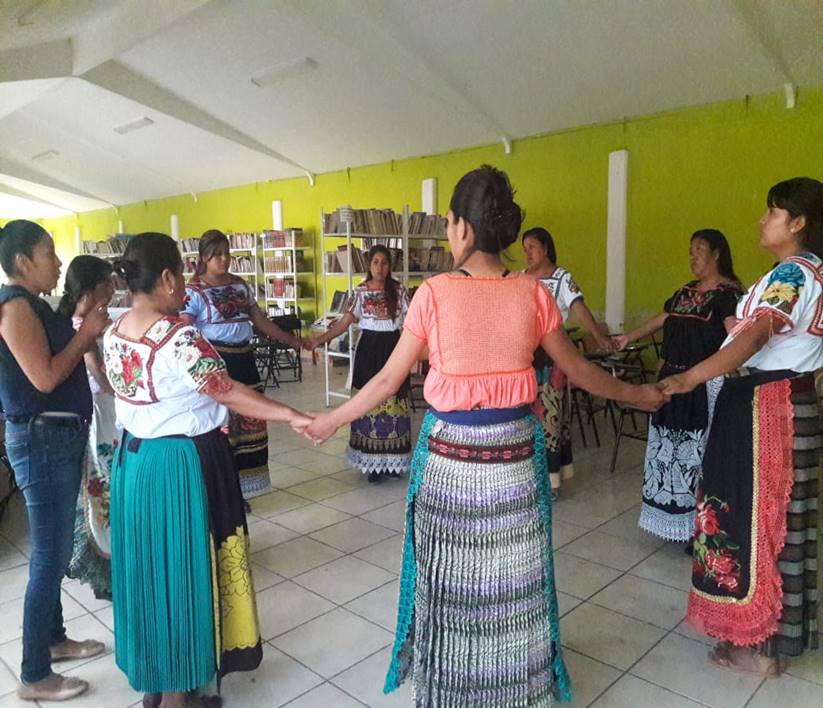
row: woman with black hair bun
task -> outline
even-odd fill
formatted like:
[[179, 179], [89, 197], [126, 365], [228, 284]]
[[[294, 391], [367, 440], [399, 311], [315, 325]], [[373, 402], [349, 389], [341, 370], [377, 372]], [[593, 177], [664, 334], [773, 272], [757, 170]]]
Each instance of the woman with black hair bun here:
[[66, 700], [87, 691], [88, 682], [52, 672], [52, 662], [89, 658], [102, 652], [105, 645], [95, 640], [75, 641], [66, 637], [61, 604], [61, 582], [70, 561], [77, 499], [83, 471], [82, 462], [87, 443], [92, 400], [83, 359], [109, 321], [105, 298], [93, 299], [82, 324], [76, 333], [68, 316], [55, 312], [39, 295], [53, 291], [58, 282], [61, 264], [50, 236], [42, 227], [25, 219], [8, 222], [0, 233], [0, 263], [10, 281], [0, 289], [0, 397], [5, 418], [5, 446], [16, 480], [25, 498], [31, 538], [30, 573], [25, 595], [20, 698], [27, 700]]
[[186, 294], [178, 245], [167, 235], [145, 232], [132, 238], [115, 267], [133, 295], [133, 307], [110, 327], [103, 340], [106, 374], [115, 392], [117, 417], [124, 429], [113, 465], [111, 493], [112, 574], [116, 659], [134, 689], [145, 693], [144, 705], [175, 708], [206, 703], [186, 694], [210, 683], [214, 677], [259, 666], [262, 651], [249, 558], [249, 537], [236, 463], [223, 428], [230, 409], [258, 420], [286, 423], [300, 433], [311, 419], [295, 410], [271, 400], [229, 377], [225, 362], [200, 331], [178, 315]]
[[[199, 257], [194, 277], [186, 284], [186, 296], [180, 316], [200, 330], [222, 357], [232, 378], [262, 393], [265, 387], [258, 372], [251, 340], [255, 329], [270, 339], [282, 342], [300, 352], [301, 339], [281, 329], [268, 318], [258, 305], [256, 292], [244, 279], [230, 272], [231, 259], [229, 239], [222, 231], [211, 229], [203, 233], [198, 244]], [[236, 459], [242, 493], [249, 512], [248, 499], [271, 492], [271, 482], [269, 472], [268, 433], [265, 421], [230, 412], [229, 427], [229, 440]]]
[[[662, 361], [657, 380], [682, 372], [709, 357], [719, 349], [735, 322], [734, 314], [743, 289], [734, 271], [731, 250], [723, 233], [715, 229], [701, 229], [692, 234], [689, 247], [690, 266], [694, 279], [678, 289], [665, 303], [661, 313], [629, 333], [614, 338], [618, 350], [658, 330], [663, 329]], [[667, 541], [686, 542], [692, 538], [696, 513], [695, 493], [700, 476], [708, 425], [708, 402], [706, 386], [700, 385], [689, 396], [679, 396], [653, 414], [650, 420], [644, 467], [644, 479], [639, 525], [644, 530]]]
[[334, 410], [317, 415], [305, 432], [318, 443], [327, 439], [342, 425], [357, 419], [395, 393], [428, 345], [430, 366], [423, 392], [431, 407], [422, 424], [410, 471], [396, 637], [384, 689], [388, 693], [409, 677], [417, 706], [503, 706], [548, 705], [571, 698], [570, 681], [562, 655], [551, 540], [551, 503], [543, 428], [530, 409], [538, 391], [531, 357], [539, 343], [575, 384], [597, 395], [628, 401], [648, 411], [660, 406], [666, 397], [653, 386], [636, 387], [614, 378], [582, 357], [563, 330], [561, 316], [549, 290], [529, 275], [508, 272], [501, 259], [502, 251], [516, 242], [523, 217], [506, 174], [488, 165], [464, 175], [454, 190], [447, 218], [447, 235], [457, 270], [425, 280], [412, 301], [398, 342], [385, 366], [350, 400]]
[[777, 259], [777, 265], [756, 281], [736, 307], [736, 324], [718, 352], [686, 371], [660, 381], [660, 388], [669, 394], [688, 394], [706, 384], [709, 390], [710, 426], [697, 497], [692, 585], [686, 618], [694, 628], [720, 641], [708, 656], [717, 667], [766, 676], [778, 675], [787, 659], [818, 647], [817, 611], [818, 481], [823, 440], [814, 377], [823, 364], [823, 182], [802, 176], [774, 184], [766, 199], [767, 210], [759, 221], [760, 245]]
[[[377, 243], [368, 251], [367, 258], [369, 271], [364, 281], [354, 289], [345, 307], [344, 315], [324, 333], [313, 337], [308, 346], [312, 349], [332, 340], [347, 330], [352, 323], [359, 323], [361, 334], [354, 356], [352, 388], [356, 390], [363, 388], [374, 375], [381, 370], [390, 357], [399, 338], [403, 320], [410, 304], [407, 290], [393, 278], [391, 271], [391, 253], [387, 247]], [[392, 396], [356, 420], [352, 421], [347, 456], [351, 465], [366, 474], [370, 483], [380, 483], [386, 476], [397, 477], [408, 470], [411, 453], [410, 381], [407, 376]]]
[[[109, 520], [109, 504], [112, 462], [119, 439], [114, 403], [114, 393], [106, 377], [100, 349], [96, 344], [84, 356], [92, 398], [93, 408], [89, 429], [89, 440], [84, 462], [84, 475], [77, 507], [73, 552], [67, 576], [90, 585], [97, 599], [111, 600], [111, 544]], [[113, 270], [109, 262], [91, 255], [79, 255], [72, 260], [66, 273], [64, 293], [58, 306], [59, 312], [72, 319], [73, 326], [77, 331], [95, 303], [109, 303], [114, 293]]]
[[[539, 346], [535, 352], [533, 364], [537, 375], [539, 392], [534, 405], [536, 414], [542, 422], [546, 438], [546, 445], [553, 500], [558, 498], [562, 481], [573, 476], [571, 428], [571, 415], [572, 409], [571, 390], [566, 375], [551, 360]], [[584, 300], [583, 294], [569, 271], [557, 264], [557, 255], [553, 237], [544, 227], [534, 227], [524, 232], [521, 240], [527, 261], [525, 272], [537, 278], [549, 289], [555, 300], [565, 323], [572, 313], [593, 339], [599, 350], [610, 351], [614, 348], [611, 339], [603, 334]]]

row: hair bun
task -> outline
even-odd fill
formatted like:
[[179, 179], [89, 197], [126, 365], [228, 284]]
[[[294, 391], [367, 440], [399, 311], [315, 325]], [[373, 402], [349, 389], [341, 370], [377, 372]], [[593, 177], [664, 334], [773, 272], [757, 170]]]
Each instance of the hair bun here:
[[114, 272], [128, 283], [132, 279], [138, 276], [140, 271], [140, 267], [138, 263], [120, 256], [119, 258], [115, 259], [112, 264]]

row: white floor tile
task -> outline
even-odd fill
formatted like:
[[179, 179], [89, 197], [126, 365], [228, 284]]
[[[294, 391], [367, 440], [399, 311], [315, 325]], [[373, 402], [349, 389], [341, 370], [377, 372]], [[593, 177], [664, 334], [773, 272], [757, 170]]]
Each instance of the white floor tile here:
[[638, 541], [630, 541], [620, 537], [594, 531], [571, 542], [563, 548], [564, 552], [590, 561], [599, 563], [622, 571], [626, 571], [649, 556], [660, 546], [661, 542], [648, 540]]
[[28, 582], [29, 574], [29, 569], [27, 564], [13, 567], [0, 572], [0, 603], [4, 603], [24, 596]]
[[96, 598], [92, 587], [86, 583], [76, 580], [63, 586], [64, 593], [68, 594], [90, 612], [95, 612], [111, 605], [111, 601]]
[[564, 658], [571, 681], [572, 689], [572, 703], [568, 705], [572, 708], [582, 708], [588, 705], [622, 674], [619, 670], [571, 650], [564, 650]]
[[554, 549], [560, 549], [578, 538], [589, 532], [583, 527], [570, 524], [553, 518], [552, 525], [552, 543]]
[[579, 605], [583, 601], [580, 599], [558, 591], [557, 596], [559, 613], [561, 617], [565, 615]]
[[758, 677], [741, 674], [712, 667], [707, 660], [708, 649], [705, 645], [671, 633], [661, 642], [631, 670], [632, 674], [694, 700], [716, 708], [742, 708], [755, 692], [762, 680]]
[[296, 699], [287, 704], [288, 708], [361, 708], [363, 704], [329, 683], [324, 683]]
[[281, 466], [280, 469], [271, 472], [272, 485], [279, 489], [286, 489], [290, 487], [310, 481], [324, 475], [320, 472], [307, 470], [296, 467], [285, 466]]
[[[794, 677], [810, 681], [819, 685], [823, 686], [823, 655], [820, 649], [813, 651], [807, 651], [800, 657], [795, 657], [788, 659], [785, 672]], [[821, 695], [823, 698], [823, 689], [821, 689]]]
[[364, 514], [375, 509], [386, 505], [397, 500], [393, 499], [387, 499], [382, 495], [376, 487], [371, 488], [367, 487], [350, 491], [325, 500], [326, 505], [344, 512], [357, 516]]
[[668, 630], [672, 629], [685, 618], [688, 596], [686, 592], [626, 574], [591, 598], [590, 602]]
[[284, 704], [318, 685], [322, 682], [322, 678], [267, 643], [263, 648], [263, 661], [255, 672], [239, 672], [230, 674], [222, 681], [223, 708], [270, 708]]
[[356, 552], [354, 555], [359, 558], [397, 574], [401, 571], [404, 537], [402, 533], [393, 536], [373, 545]]
[[289, 488], [289, 493], [314, 501], [321, 501], [352, 490], [352, 486], [330, 477], [319, 477], [315, 479]]
[[557, 589], [584, 600], [597, 592], [621, 575], [618, 570], [569, 555], [562, 551], [554, 553], [554, 564]]
[[[127, 678], [116, 665], [114, 654], [90, 661], [77, 669], [65, 672], [69, 675], [76, 676], [89, 682], [90, 687], [87, 692], [72, 700], [70, 706], [80, 708], [125, 708], [141, 700], [142, 695], [136, 692], [129, 686]], [[61, 667], [59, 671], [64, 672]]]
[[286, 632], [334, 608], [334, 604], [310, 591], [291, 582], [287, 581], [268, 589], [257, 593], [256, 599], [261, 635], [265, 641]]
[[[16, 599], [0, 604], [0, 642], [2, 644], [22, 636], [24, 596]], [[68, 621], [87, 613], [87, 610], [78, 603], [63, 590], [61, 597], [64, 621]]]
[[284, 581], [284, 578], [255, 563], [250, 563], [255, 591], [259, 592], [263, 590], [274, 586]]
[[666, 544], [630, 571], [631, 574], [686, 591], [691, 589], [692, 559], [684, 554], [682, 546], [674, 544]]
[[[16, 693], [10, 693], [10, 694], [0, 697], [0, 708], [30, 708], [38, 704], [27, 701], [24, 701], [17, 697]], [[48, 705], [47, 703], [42, 705]]]
[[364, 514], [362, 518], [398, 531], [402, 532], [405, 526], [406, 510], [406, 504], [405, 500], [400, 500]]
[[0, 662], [0, 696], [16, 691], [19, 684], [16, 673], [15, 673], [2, 662]]
[[249, 524], [248, 529], [251, 546], [251, 552], [254, 553], [279, 544], [292, 539], [298, 535], [297, 533], [284, 527], [266, 520], [259, 520]]
[[387, 695], [383, 693], [383, 687], [391, 656], [391, 648], [388, 647], [376, 653], [331, 679], [332, 683], [342, 688], [348, 693], [355, 696], [365, 704], [374, 708], [407, 708], [412, 705], [410, 679], [395, 691]]
[[392, 574], [378, 567], [353, 557], [347, 556], [326, 564], [316, 569], [292, 578], [294, 582], [338, 604], [343, 604], [369, 592], [390, 581], [394, 578]]
[[310, 502], [305, 498], [280, 490], [268, 494], [253, 498], [250, 502], [251, 508], [254, 515], [266, 518], [294, 509], [307, 505]]
[[255, 554], [252, 557], [254, 562], [286, 578], [290, 578], [319, 566], [344, 555], [338, 550], [307, 537], [303, 536]]
[[584, 655], [625, 671], [654, 646], [667, 633], [659, 628], [588, 603], [583, 603], [561, 619], [561, 641], [563, 645]]
[[27, 564], [28, 560], [17, 548], [4, 538], [0, 536], [0, 570], [4, 570], [13, 567]]
[[358, 518], [352, 518], [310, 534], [311, 538], [320, 541], [347, 553], [351, 553], [373, 545], [396, 534], [393, 530]]
[[351, 517], [348, 514], [318, 503], [313, 503], [306, 506], [278, 515], [272, 518], [280, 525], [290, 529], [300, 534], [307, 534], [343, 521]]
[[752, 700], [748, 703], [747, 708], [773, 708], [777, 706], [791, 706], [791, 708], [820, 708], [823, 704], [823, 692], [821, 685], [788, 676], [777, 679], [770, 679], [765, 681], [756, 692]]
[[393, 637], [390, 633], [374, 624], [342, 608], [338, 608], [330, 613], [305, 624], [273, 640], [274, 645], [324, 677], [328, 678], [348, 668], [369, 655], [391, 643]]
[[698, 703], [629, 674], [625, 674], [596, 701], [592, 704], [592, 708], [701, 708], [702, 704]]
[[345, 608], [381, 626], [390, 632], [394, 632], [397, 624], [397, 619], [399, 592], [399, 581], [394, 581], [386, 584], [348, 603]]

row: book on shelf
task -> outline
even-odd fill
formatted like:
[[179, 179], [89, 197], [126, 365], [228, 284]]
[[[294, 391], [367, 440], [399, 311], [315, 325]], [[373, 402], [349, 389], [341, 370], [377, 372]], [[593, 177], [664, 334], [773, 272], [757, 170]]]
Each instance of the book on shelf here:
[[199, 246], [200, 238], [186, 238], [179, 241], [179, 247], [182, 253], [197, 253], [199, 250]]
[[292, 279], [270, 277], [266, 279], [265, 288], [265, 297], [270, 298], [295, 298], [299, 297], [300, 290]]
[[263, 259], [263, 270], [267, 273], [273, 272], [294, 273], [304, 272], [306, 268], [304, 256], [302, 251], [295, 252], [295, 258], [293, 263], [291, 251], [279, 252], [274, 255], [266, 255]]
[[231, 256], [230, 272], [237, 274], [255, 274], [255, 259], [251, 256], [244, 256]]
[[[345, 245], [339, 245], [336, 252], [326, 253], [327, 268], [326, 272], [347, 273], [353, 268], [352, 273], [368, 273], [368, 251], [351, 245], [351, 250]], [[403, 251], [399, 248], [389, 248], [391, 256], [391, 268], [393, 272], [403, 271]], [[336, 264], [330, 259], [328, 255], [336, 256]]]
[[[353, 233], [362, 234], [369, 234], [402, 235], [402, 215], [391, 209], [353, 209], [345, 211], [353, 215], [353, 219], [351, 227]], [[339, 209], [324, 215], [324, 233], [344, 233], [346, 226], [341, 217], [341, 210]]]
[[270, 317], [280, 317], [288, 315], [299, 315], [299, 310], [294, 303], [284, 303], [279, 305], [269, 304], [266, 308], [267, 315]]
[[235, 233], [228, 233], [229, 245], [231, 249], [254, 249], [255, 247], [256, 234], [248, 232], [239, 232]]
[[194, 273], [199, 259], [193, 256], [183, 256], [183, 269], [185, 273]]
[[430, 215], [423, 212], [412, 212], [409, 216], [408, 234], [434, 237], [445, 237], [446, 233], [446, 219], [438, 215]]
[[409, 248], [409, 272], [438, 272], [451, 270], [453, 266], [453, 255], [443, 247], [439, 246], [432, 247], [419, 247]]
[[304, 246], [302, 229], [289, 229], [285, 230], [266, 230], [261, 233], [263, 248], [283, 248], [300, 247]]
[[95, 241], [83, 241], [83, 253], [93, 255], [104, 256], [119, 255], [124, 253], [127, 243], [133, 236], [129, 234], [115, 234], [103, 240]]

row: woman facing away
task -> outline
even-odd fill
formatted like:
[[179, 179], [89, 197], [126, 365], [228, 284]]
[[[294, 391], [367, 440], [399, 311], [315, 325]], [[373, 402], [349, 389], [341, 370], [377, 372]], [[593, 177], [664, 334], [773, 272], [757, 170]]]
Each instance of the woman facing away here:
[[[570, 385], [564, 372], [555, 366], [541, 346], [535, 350], [533, 363], [537, 377], [538, 394], [534, 403], [535, 413], [541, 421], [546, 438], [546, 446], [553, 501], [557, 499], [563, 479], [570, 479], [573, 475], [571, 429], [572, 406]], [[610, 351], [614, 348], [610, 338], [603, 334], [584, 300], [583, 294], [569, 271], [557, 264], [556, 248], [551, 234], [543, 227], [535, 227], [523, 232], [522, 243], [527, 262], [526, 273], [538, 278], [549, 290], [554, 298], [565, 324], [571, 312], [593, 338], [599, 350]]]
[[[679, 288], [664, 304], [663, 312], [627, 334], [615, 337], [616, 348], [621, 351], [630, 344], [663, 328], [662, 363], [658, 376], [659, 381], [687, 369], [717, 352], [735, 322], [734, 315], [742, 290], [739, 280], [734, 272], [731, 252], [725, 236], [717, 229], [703, 229], [692, 233], [689, 250], [690, 266], [694, 279]], [[639, 526], [648, 532], [669, 541], [689, 541], [694, 529], [696, 488], [699, 480], [708, 424], [708, 399], [705, 385], [699, 385], [688, 395], [678, 396], [654, 413], [650, 421], [644, 467], [644, 479]]]
[[[230, 273], [231, 258], [228, 238], [223, 232], [214, 229], [204, 232], [199, 241], [199, 258], [195, 274], [186, 286], [186, 297], [180, 314], [184, 320], [196, 326], [210, 342], [224, 361], [231, 378], [260, 392], [264, 390], [255, 361], [251, 339], [255, 330], [270, 338], [284, 343], [300, 351], [301, 344], [298, 338], [275, 325], [258, 306], [256, 294], [244, 279]], [[230, 411], [229, 426], [229, 441], [236, 459], [242, 493], [245, 500], [271, 491], [268, 461], [268, 433], [265, 421]]]
[[117, 417], [125, 430], [113, 462], [111, 496], [112, 573], [116, 660], [134, 689], [145, 693], [143, 705], [167, 708], [207, 704], [202, 698], [187, 694], [230, 672], [255, 669], [263, 658], [249, 560], [249, 537], [235, 459], [222, 428], [230, 409], [250, 418], [288, 424], [300, 432], [310, 419], [230, 378], [224, 361], [200, 331], [177, 315], [186, 294], [178, 245], [167, 235], [146, 232], [132, 238], [115, 266], [133, 295], [133, 308], [114, 323], [103, 338], [106, 374], [116, 396]]
[[93, 401], [82, 360], [108, 322], [105, 300], [94, 301], [76, 333], [69, 318], [55, 312], [39, 295], [53, 291], [58, 282], [61, 264], [50, 236], [42, 227], [25, 219], [8, 222], [0, 233], [0, 264], [10, 280], [0, 290], [0, 397], [5, 418], [5, 445], [15, 477], [25, 499], [31, 539], [29, 577], [24, 600], [21, 682], [17, 695], [24, 700], [66, 700], [82, 693], [89, 687], [86, 681], [52, 672], [52, 662], [89, 658], [102, 652], [105, 646], [95, 640], [76, 641], [66, 638], [61, 602], [61, 583], [72, 554], [72, 537]]
[[[99, 346], [95, 345], [84, 356], [92, 398], [93, 411], [89, 427], [89, 438], [83, 466], [84, 474], [78, 501], [74, 535], [74, 548], [67, 576], [89, 584], [98, 599], [111, 600], [111, 572], [110, 565], [111, 545], [109, 519], [109, 506], [112, 461], [119, 439], [114, 402], [114, 392], [106, 378]], [[79, 255], [72, 260], [66, 274], [64, 292], [58, 307], [59, 312], [72, 319], [75, 329], [79, 329], [96, 302], [109, 303], [114, 293], [111, 263], [91, 255]]]
[[417, 706], [545, 706], [571, 697], [571, 690], [561, 651], [551, 543], [551, 504], [543, 430], [529, 408], [538, 393], [531, 356], [539, 343], [574, 383], [598, 395], [621, 399], [651, 411], [666, 399], [654, 386], [631, 387], [583, 359], [563, 331], [561, 314], [548, 290], [529, 275], [508, 272], [501, 261], [501, 252], [516, 241], [522, 217], [506, 174], [485, 165], [465, 175], [457, 184], [449, 206], [447, 234], [457, 270], [425, 280], [411, 303], [402, 334], [386, 365], [348, 403], [315, 418], [306, 433], [318, 442], [328, 439], [340, 426], [359, 418], [395, 392], [427, 345], [431, 367], [423, 390], [431, 408], [423, 423], [411, 466], [396, 639], [384, 691], [392, 691], [410, 675]]
[[[404, 316], [408, 310], [409, 300], [407, 290], [391, 276], [391, 253], [385, 246], [377, 244], [368, 251], [369, 272], [366, 279], [354, 289], [343, 316], [325, 333], [312, 338], [308, 346], [313, 349], [332, 340], [344, 332], [352, 323], [359, 323], [361, 334], [354, 357], [352, 389], [361, 390], [385, 365], [399, 340]], [[396, 477], [408, 470], [411, 458], [410, 383], [407, 376], [394, 394], [352, 422], [347, 454], [350, 464], [368, 475], [369, 483], [380, 483], [386, 475]]]
[[817, 585], [818, 483], [821, 443], [820, 417], [813, 375], [823, 364], [823, 182], [809, 178], [793, 178], [774, 185], [767, 194], [767, 211], [760, 220], [760, 242], [779, 262], [750, 288], [737, 307], [737, 323], [718, 352], [688, 370], [659, 382], [664, 392], [684, 395], [709, 381], [710, 427], [697, 498], [692, 585], [686, 617], [694, 627], [719, 640], [709, 657], [717, 666], [769, 676], [778, 674], [783, 660], [817, 647]]

